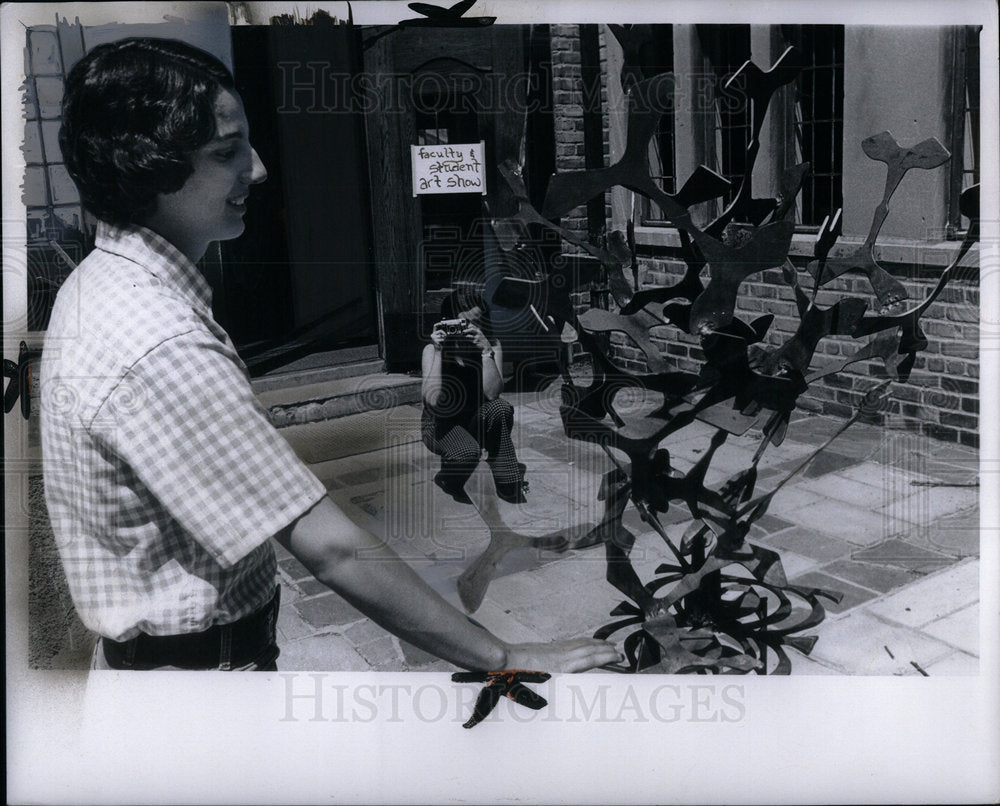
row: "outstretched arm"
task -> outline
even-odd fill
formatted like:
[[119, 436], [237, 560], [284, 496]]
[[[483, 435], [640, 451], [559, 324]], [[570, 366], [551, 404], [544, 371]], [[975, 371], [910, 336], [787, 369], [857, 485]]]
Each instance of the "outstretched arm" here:
[[355, 524], [327, 497], [275, 537], [321, 581], [378, 624], [407, 641], [445, 660], [467, 669], [482, 670], [525, 668], [556, 672], [577, 672], [619, 660], [619, 653], [610, 643], [593, 639], [582, 639], [544, 644], [508, 644], [475, 624], [433, 590], [383, 542]]

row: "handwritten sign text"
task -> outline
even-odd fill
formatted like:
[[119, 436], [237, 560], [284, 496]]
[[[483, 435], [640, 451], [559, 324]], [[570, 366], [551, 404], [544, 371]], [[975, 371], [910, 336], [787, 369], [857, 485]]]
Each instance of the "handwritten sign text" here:
[[477, 143], [463, 144], [412, 145], [411, 152], [413, 195], [452, 193], [475, 193], [486, 194], [484, 141]]

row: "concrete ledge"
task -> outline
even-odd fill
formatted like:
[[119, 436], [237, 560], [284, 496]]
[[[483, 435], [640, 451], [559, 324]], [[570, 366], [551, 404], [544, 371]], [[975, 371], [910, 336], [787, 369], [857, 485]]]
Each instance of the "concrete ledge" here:
[[[915, 264], [925, 266], [947, 266], [954, 258], [960, 246], [960, 241], [921, 241], [879, 236], [875, 246], [875, 255], [878, 260], [889, 263]], [[638, 247], [648, 246], [673, 249], [680, 248], [680, 239], [676, 228], [668, 226], [639, 226], [634, 229]], [[816, 237], [815, 233], [794, 233], [789, 252], [790, 256], [812, 257]], [[840, 237], [829, 255], [836, 257], [848, 255], [864, 243], [864, 237]], [[978, 265], [979, 243], [970, 248], [970, 255], [964, 258], [963, 265]]]

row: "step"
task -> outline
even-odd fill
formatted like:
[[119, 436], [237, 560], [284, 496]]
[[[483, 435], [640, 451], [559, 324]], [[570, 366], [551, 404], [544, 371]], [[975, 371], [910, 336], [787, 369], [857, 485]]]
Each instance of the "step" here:
[[278, 428], [299, 424], [318, 422], [375, 410], [381, 410], [419, 402], [421, 381], [419, 377], [396, 373], [376, 372], [354, 377], [338, 378], [321, 382], [274, 389], [258, 392], [258, 399], [268, 412], [272, 422]]
[[389, 409], [371, 410], [360, 413], [349, 413], [335, 419], [292, 424], [281, 429], [282, 435], [305, 463], [312, 465], [320, 465], [324, 462], [386, 449], [391, 446], [396, 446], [420, 441], [421, 406], [411, 404]]
[[314, 367], [304, 367], [291, 372], [283, 372], [257, 377], [252, 380], [252, 386], [255, 392], [259, 393], [326, 382], [329, 381], [378, 373], [384, 371], [384, 360], [375, 356], [337, 364]]

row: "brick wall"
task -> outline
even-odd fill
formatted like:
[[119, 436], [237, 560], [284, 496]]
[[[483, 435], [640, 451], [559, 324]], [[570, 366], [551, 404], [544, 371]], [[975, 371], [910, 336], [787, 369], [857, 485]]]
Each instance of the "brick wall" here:
[[[553, 88], [553, 107], [555, 119], [556, 172], [583, 170], [585, 166], [584, 107], [585, 96], [583, 86], [579, 25], [551, 25], [551, 40]], [[603, 26], [599, 29], [600, 45], [600, 67], [599, 108], [595, 110], [606, 119], [607, 101], [607, 81], [605, 32]], [[585, 206], [580, 206], [562, 217], [561, 223], [565, 228], [585, 236], [587, 232], [587, 211]], [[608, 128], [604, 125], [602, 135], [602, 149], [604, 164], [608, 163], [610, 145]], [[610, 198], [605, 194], [605, 219], [610, 220]], [[567, 244], [566, 252], [582, 252], [577, 247]]]
[[[552, 60], [552, 87], [555, 135], [556, 141], [556, 171], [560, 173], [585, 169], [583, 106], [583, 90], [582, 86], [579, 25], [552, 25], [550, 29]], [[585, 235], [587, 227], [585, 207], [578, 207], [562, 218], [561, 223], [568, 230]], [[576, 247], [566, 244], [567, 251], [576, 251]]]
[[[550, 41], [553, 83], [552, 100], [555, 122], [556, 172], [583, 171], [586, 166], [584, 126], [584, 98], [580, 40], [581, 25], [552, 25], [550, 29]], [[560, 225], [586, 239], [588, 232], [587, 207], [583, 204], [560, 218]], [[602, 25], [599, 29], [600, 45], [600, 109], [596, 110], [607, 120], [607, 71], [605, 29]], [[578, 313], [586, 310], [591, 304], [590, 289], [583, 289], [573, 297]], [[602, 128], [602, 152], [605, 165], [609, 164], [610, 140], [608, 128], [606, 124]], [[584, 250], [565, 241], [562, 246], [564, 252], [586, 260]], [[605, 193], [605, 219], [610, 225], [611, 217], [610, 193]], [[574, 354], [581, 355], [579, 344], [573, 347]]]
[[[939, 439], [978, 447], [979, 305], [978, 271], [960, 270], [920, 320], [930, 345], [917, 356], [909, 382], [892, 384], [891, 423]], [[800, 322], [792, 293], [777, 269], [765, 271], [742, 284], [736, 314], [746, 322], [769, 312], [776, 316], [764, 344], [772, 347], [786, 341]], [[886, 376], [881, 360], [858, 362], [836, 375], [813, 383], [799, 401], [801, 410], [845, 417], [852, 413], [862, 394], [873, 386], [873, 379]], [[703, 357], [696, 338], [670, 326], [654, 330], [651, 338], [663, 354], [674, 357], [679, 370], [696, 371]], [[904, 282], [914, 303], [927, 297], [944, 267], [886, 263], [884, 267]], [[665, 254], [640, 258], [640, 286], [673, 284], [681, 278], [685, 266], [676, 256]], [[824, 287], [817, 300], [821, 306], [828, 306], [842, 296], [859, 297], [871, 303], [872, 297], [866, 278], [845, 275]], [[811, 367], [816, 370], [854, 352], [869, 340], [830, 336], [820, 342]], [[642, 353], [622, 334], [612, 334], [615, 358], [628, 370], [645, 370]], [[807, 260], [796, 257], [792, 261], [801, 269]], [[800, 272], [800, 283], [808, 276]]]

